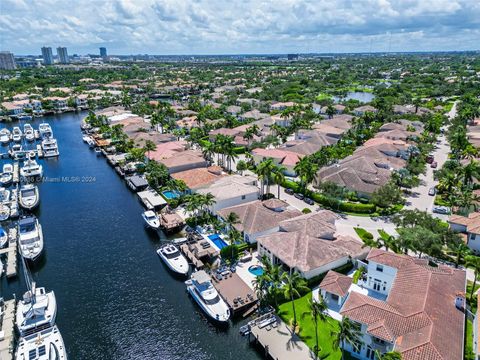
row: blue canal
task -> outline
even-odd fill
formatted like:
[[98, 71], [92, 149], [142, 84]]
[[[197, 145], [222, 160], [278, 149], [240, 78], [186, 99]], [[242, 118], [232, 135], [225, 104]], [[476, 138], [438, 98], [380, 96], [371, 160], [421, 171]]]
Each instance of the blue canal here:
[[[35, 212], [42, 224], [45, 242], [45, 253], [42, 261], [30, 269], [37, 284], [55, 292], [58, 304], [57, 324], [63, 336], [70, 359], [120, 360], [125, 359], [220, 359], [261, 359], [260, 355], [239, 334], [238, 329], [244, 322], [234, 322], [226, 329], [219, 329], [208, 322], [199, 309], [186, 294], [184, 282], [170, 275], [154, 251], [160, 244], [159, 236], [147, 230], [140, 215], [143, 209], [137, 198], [125, 185], [123, 181], [108, 164], [103, 156], [98, 156], [81, 140], [80, 123], [83, 114], [70, 113], [57, 116], [51, 116], [30, 122], [36, 129], [41, 122], [49, 122], [59, 145], [60, 158], [43, 160], [45, 181], [40, 186], [40, 206]], [[9, 281], [3, 278], [1, 284], [1, 296], [9, 300], [15, 293], [19, 298], [27, 289], [21, 272], [17, 279]], [[16, 124], [1, 124], [9, 128]]]

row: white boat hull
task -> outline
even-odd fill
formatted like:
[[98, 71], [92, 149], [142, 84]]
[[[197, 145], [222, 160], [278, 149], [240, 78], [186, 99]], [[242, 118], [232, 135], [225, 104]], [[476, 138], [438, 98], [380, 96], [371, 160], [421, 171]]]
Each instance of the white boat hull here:
[[189, 265], [186, 259], [183, 255], [179, 253], [179, 256], [173, 259], [170, 259], [166, 257], [163, 253], [161, 248], [157, 250], [157, 253], [170, 270], [176, 273], [183, 275], [187, 275], [189, 271]]
[[[212, 309], [201, 300], [200, 297], [195, 290], [194, 286], [192, 285], [188, 285], [187, 290], [192, 297], [200, 307], [203, 311], [210, 319], [215, 321], [219, 323], [223, 323], [224, 324], [228, 322], [230, 315], [228, 311], [223, 313], [224, 314], [219, 315], [212, 311]], [[228, 306], [224, 303], [225, 307], [227, 307]]]
[[[15, 360], [28, 360], [32, 359], [31, 352], [35, 352], [34, 360], [67, 360], [67, 356], [63, 339], [57, 325], [28, 336], [22, 337], [19, 340], [15, 355]], [[40, 356], [39, 348], [44, 346], [45, 353]]]

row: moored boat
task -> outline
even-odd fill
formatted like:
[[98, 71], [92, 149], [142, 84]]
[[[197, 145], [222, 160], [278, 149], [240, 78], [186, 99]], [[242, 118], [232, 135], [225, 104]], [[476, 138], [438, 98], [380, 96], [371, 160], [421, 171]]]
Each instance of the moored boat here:
[[42, 138], [51, 137], [53, 136], [53, 133], [51, 127], [48, 123], [41, 123], [39, 126], [39, 133]]
[[37, 186], [33, 184], [25, 184], [27, 185], [23, 185], [20, 189], [19, 196], [19, 203], [21, 207], [30, 210], [36, 207], [39, 203], [39, 191]]
[[35, 136], [33, 127], [29, 124], [27, 122], [24, 126], [23, 131], [24, 131], [25, 139], [30, 142], [31, 142], [35, 140]]
[[173, 272], [183, 275], [187, 275], [189, 271], [189, 267], [188, 263], [186, 259], [175, 245], [171, 244], [165, 244], [156, 251], [158, 255]]
[[8, 240], [8, 234], [6, 230], [1, 227], [0, 228], [0, 248], [2, 248], [7, 244]]
[[23, 257], [27, 260], [34, 261], [39, 258], [43, 250], [44, 244], [43, 234], [41, 226], [39, 223], [37, 218], [33, 216], [29, 216], [19, 220], [18, 223], [19, 245], [20, 252]]
[[1, 175], [0, 173], [0, 184], [3, 185], [7, 185], [11, 183], [13, 179], [13, 165], [9, 163], [7, 163], [3, 165], [3, 171]]
[[23, 177], [41, 177], [43, 174], [43, 169], [42, 165], [40, 165], [33, 159], [30, 159], [26, 160], [23, 166], [20, 170], [20, 175]]
[[4, 128], [0, 130], [0, 143], [3, 144], [8, 144], [11, 140], [11, 134], [9, 130], [5, 128]]
[[66, 360], [67, 356], [63, 339], [57, 326], [55, 326], [48, 328], [36, 333], [20, 338], [18, 344], [15, 356], [15, 360]]
[[16, 142], [20, 142], [22, 139], [23, 134], [22, 133], [21, 129], [17, 126], [13, 128], [12, 133], [12, 140]]
[[41, 144], [43, 152], [44, 157], [54, 157], [59, 155], [57, 140], [53, 138], [48, 137], [43, 139]]
[[221, 323], [226, 323], [230, 317], [230, 310], [224, 300], [219, 295], [212, 283], [210, 276], [204, 271], [200, 270], [192, 274], [190, 279], [185, 282], [187, 286], [187, 290], [200, 307], [211, 319]]
[[154, 229], [158, 229], [160, 226], [160, 222], [158, 217], [155, 213], [154, 211], [148, 210], [142, 213], [142, 217], [147, 225], [152, 228]]

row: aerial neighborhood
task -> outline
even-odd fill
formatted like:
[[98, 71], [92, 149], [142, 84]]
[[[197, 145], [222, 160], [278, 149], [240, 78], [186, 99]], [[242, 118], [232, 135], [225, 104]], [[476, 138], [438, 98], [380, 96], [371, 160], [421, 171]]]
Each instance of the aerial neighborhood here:
[[[229, 327], [262, 356], [273, 359], [361, 359], [448, 360], [480, 358], [480, 326], [477, 316], [480, 263], [480, 62], [478, 54], [460, 53], [373, 56], [341, 55], [329, 57], [286, 56], [145, 58], [102, 56], [89, 59], [70, 57], [49, 65], [48, 50], [42, 50], [43, 57], [36, 66], [0, 70], [0, 85], [2, 161], [10, 156], [18, 167], [20, 156], [41, 156], [42, 147], [9, 144], [11, 127], [48, 122], [58, 137], [66, 137], [58, 163], [45, 162], [43, 168], [56, 175], [70, 161], [85, 175], [109, 171], [88, 188], [100, 187], [101, 198], [92, 199], [91, 212], [124, 191], [124, 201], [110, 211], [123, 211], [107, 230], [119, 242], [144, 249], [158, 268], [152, 268], [148, 255], [127, 255], [121, 261], [134, 261], [139, 278], [152, 272], [163, 278], [161, 291], [176, 294], [183, 317], [209, 320], [195, 325], [204, 336], [233, 336], [214, 332], [211, 327]], [[141, 236], [115, 230], [122, 225], [141, 229]], [[45, 179], [40, 191], [55, 190]], [[67, 349], [72, 338], [62, 329]], [[162, 306], [153, 296], [151, 305], [159, 310]], [[21, 346], [34, 346], [26, 335]], [[185, 305], [187, 296], [198, 306]], [[13, 201], [2, 199], [2, 209]], [[75, 124], [73, 130], [61, 130], [69, 124]], [[116, 279], [129, 288], [128, 279]], [[42, 210], [42, 223], [50, 212]], [[68, 158], [69, 150], [80, 159]], [[86, 158], [92, 165], [81, 167]], [[1, 339], [2, 347], [11, 337]]]

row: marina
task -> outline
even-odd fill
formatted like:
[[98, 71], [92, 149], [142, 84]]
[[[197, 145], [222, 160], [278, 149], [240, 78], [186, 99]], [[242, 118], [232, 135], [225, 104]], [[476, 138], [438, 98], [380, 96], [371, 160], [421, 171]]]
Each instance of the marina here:
[[[68, 113], [61, 115], [45, 117], [40, 121], [50, 123], [62, 155], [57, 158], [43, 158], [37, 162], [44, 167], [44, 182], [36, 183], [42, 200], [34, 211], [40, 220], [45, 238], [44, 255], [34, 264], [29, 266], [33, 279], [44, 288], [55, 290], [59, 308], [56, 323], [61, 332], [69, 358], [124, 359], [160, 358], [169, 360], [190, 358], [203, 359], [261, 359], [260, 355], [238, 333], [243, 320], [230, 320], [230, 327], [219, 329], [208, 322], [202, 311], [185, 293], [185, 284], [174, 276], [158, 257], [156, 251], [168, 236], [161, 231], [155, 232], [147, 229], [140, 215], [145, 209], [138, 197], [108, 163], [106, 158], [97, 155], [82, 139], [79, 130], [82, 114]], [[2, 297], [9, 299], [24, 293], [26, 288], [22, 267], [17, 265], [17, 277], [15, 281], [2, 280]], [[38, 123], [32, 122], [33, 127], [38, 129]], [[96, 236], [91, 236], [94, 228]]]

